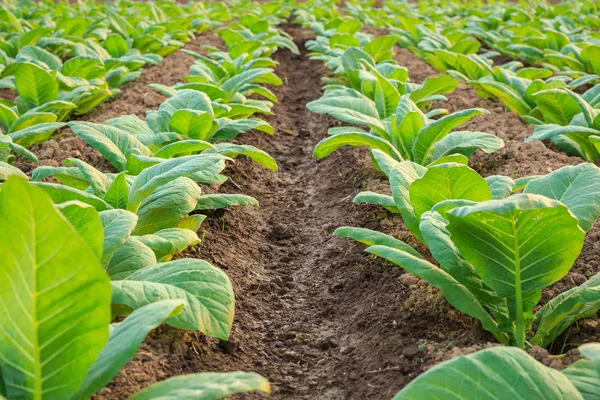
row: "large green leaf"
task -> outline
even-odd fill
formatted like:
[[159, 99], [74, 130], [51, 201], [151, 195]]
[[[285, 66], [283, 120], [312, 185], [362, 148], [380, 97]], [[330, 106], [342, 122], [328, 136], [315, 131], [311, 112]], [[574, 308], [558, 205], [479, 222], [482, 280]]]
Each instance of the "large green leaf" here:
[[457, 80], [447, 75], [441, 75], [426, 80], [421, 87], [411, 92], [409, 96], [412, 101], [418, 104], [421, 101], [432, 95], [442, 94], [452, 92], [460, 84]]
[[433, 153], [433, 161], [442, 157], [458, 153], [470, 157], [478, 148], [487, 153], [495, 152], [504, 146], [503, 140], [491, 134], [482, 132], [462, 131], [458, 131], [450, 133], [442, 139], [434, 144]]
[[135, 355], [139, 347], [149, 332], [160, 325], [166, 319], [179, 314], [185, 303], [180, 300], [164, 300], [149, 304], [135, 311], [122, 322], [112, 324], [110, 336], [108, 341], [96, 360], [89, 370], [83, 384], [71, 400], [84, 400], [89, 398], [97, 391], [105, 386]]
[[486, 181], [473, 170], [467, 166], [451, 163], [439, 165], [429, 168], [425, 174], [411, 184], [408, 191], [410, 202], [414, 210], [417, 220], [419, 220], [422, 214], [430, 210], [438, 203], [446, 200], [459, 199], [470, 200], [479, 202], [491, 199], [491, 193]]
[[214, 119], [214, 114], [210, 98], [204, 93], [192, 90], [182, 90], [161, 104], [158, 110], [157, 116], [158, 132], [165, 132], [169, 131], [169, 124], [173, 115], [178, 111], [184, 109], [207, 112]]
[[241, 372], [230, 372], [228, 373], [203, 373], [173, 377], [164, 381], [154, 384], [132, 396], [129, 400], [153, 400], [159, 398], [165, 400], [218, 400], [236, 393], [251, 392], [261, 392], [266, 394], [270, 394], [270, 386], [268, 381], [261, 376], [253, 373]]
[[228, 340], [234, 315], [234, 293], [228, 277], [224, 272], [205, 261], [193, 259], [181, 259], [144, 268], [130, 275], [124, 280], [111, 282], [113, 289], [113, 303], [125, 305], [132, 309], [136, 309], [159, 300], [174, 299], [181, 299], [185, 301], [185, 306], [180, 315], [170, 318], [165, 322], [177, 328], [191, 330], [198, 330], [209, 336]]
[[530, 342], [534, 345], [548, 346], [554, 340], [572, 324], [580, 319], [593, 317], [600, 309], [600, 272], [587, 281], [580, 285], [560, 294], [552, 299], [534, 315], [534, 322], [537, 327], [535, 335]]
[[170, 159], [145, 169], [137, 176], [130, 188], [130, 194], [128, 208], [131, 211], [137, 211], [141, 202], [159, 187], [180, 177], [190, 177], [211, 176], [215, 173], [219, 173], [224, 169], [226, 157], [214, 154], [207, 155], [202, 154]]
[[15, 82], [17, 90], [22, 99], [26, 101], [30, 106], [30, 108], [36, 107], [54, 100], [58, 99], [58, 83], [52, 75], [37, 65], [26, 62], [19, 64], [15, 73]]
[[115, 127], [108, 125], [79, 121], [74, 121], [69, 123], [69, 127], [78, 135], [107, 159], [116, 168], [120, 171], [127, 169], [127, 159], [126, 155], [131, 149], [135, 149], [143, 155], [149, 156], [151, 153], [146, 146], [141, 143], [132, 135], [125, 131]]
[[518, 346], [523, 346], [525, 332], [528, 328], [524, 323], [531, 318], [531, 311], [541, 297], [541, 289], [559, 280], [567, 274], [580, 252], [583, 245], [584, 232], [579, 228], [577, 220], [562, 203], [539, 195], [517, 194], [502, 200], [493, 200], [470, 206], [456, 208], [447, 212], [446, 216], [450, 223], [447, 228], [461, 254], [475, 269], [480, 278], [500, 296], [507, 299], [511, 320], [516, 321], [514, 340]]
[[563, 373], [579, 391], [585, 400], [596, 400], [600, 399], [600, 393], [597, 388], [600, 387], [600, 343], [588, 343], [579, 347], [579, 351], [585, 358], [578, 361], [564, 370]]
[[413, 182], [423, 176], [427, 172], [427, 168], [411, 161], [403, 161], [391, 169], [389, 181], [393, 197], [397, 207], [401, 212], [404, 222], [408, 229], [414, 234], [421, 238], [419, 230], [419, 223], [416, 217], [414, 208], [410, 200], [409, 189]]
[[11, 178], [4, 184], [0, 193], [0, 257], [3, 261], [0, 267], [0, 304], [2, 308], [0, 315], [0, 367], [7, 397], [23, 399], [68, 399], [81, 384], [89, 367], [93, 364], [108, 338], [108, 326], [110, 322], [110, 292], [109, 281], [93, 251], [53, 205], [46, 193], [18, 178]]
[[117, 250], [124, 245], [135, 227], [138, 219], [136, 215], [125, 210], [109, 210], [100, 212], [100, 217], [104, 233], [102, 258], [101, 259], [102, 264], [105, 265], [109, 262]]
[[368, 126], [375, 129], [386, 130], [383, 124], [380, 120], [379, 114], [374, 102], [364, 97], [352, 97], [326, 96], [307, 104], [307, 106], [311, 112], [323, 114], [328, 114], [340, 121], [356, 125]]
[[564, 90], [555, 89], [554, 89], [537, 92], [534, 97], [537, 106], [542, 113], [544, 117], [545, 122], [558, 124], [564, 126], [569, 124], [574, 116], [581, 112], [578, 102]]
[[545, 366], [532, 358], [525, 351], [511, 347], [496, 347], [477, 352], [473, 354], [456, 358], [438, 365], [419, 376], [394, 396], [393, 400], [424, 399], [489, 400], [527, 400], [532, 398], [548, 400], [584, 400], [576, 388], [561, 372]]
[[158, 230], [172, 228], [176, 226], [180, 220], [194, 210], [201, 195], [201, 191], [197, 184], [188, 178], [182, 177], [161, 185], [146, 198], [141, 203], [136, 213], [139, 217], [134, 234], [139, 235], [149, 234], [157, 232]]
[[368, 229], [352, 227], [340, 227], [334, 231], [333, 236], [338, 236], [351, 238], [369, 246], [382, 245], [406, 252], [417, 258], [422, 258], [420, 254], [409, 245], [398, 239], [386, 234]]
[[155, 265], [157, 261], [155, 253], [147, 246], [140, 241], [134, 236], [130, 236], [126, 241], [114, 254], [105, 269], [110, 276], [111, 280], [121, 280], [146, 267]]
[[425, 126], [418, 134], [414, 143], [412, 151], [415, 162], [423, 164], [432, 156], [434, 147], [437, 142], [445, 137], [451, 130], [478, 115], [488, 113], [486, 109], [474, 108], [457, 112], [443, 117]]
[[138, 240], [153, 250], [159, 263], [160, 262], [169, 261], [174, 255], [184, 250], [191, 245], [201, 242], [196, 233], [187, 229], [172, 228], [170, 229], [164, 229], [152, 234], [137, 237]]
[[208, 135], [212, 128], [213, 117], [209, 112], [196, 110], [184, 109], [180, 109], [173, 113], [169, 122], [169, 131], [173, 131], [197, 140], [207, 140]]
[[559, 169], [543, 177], [530, 181], [522, 192], [542, 195], [559, 201], [566, 205], [569, 209], [579, 220], [579, 224], [584, 231], [588, 231], [600, 215], [600, 169], [593, 164], [589, 163], [584, 163], [577, 166], [567, 166]]
[[366, 133], [339, 133], [327, 137], [321, 140], [316, 146], [312, 155], [317, 158], [323, 158], [328, 156], [340, 147], [348, 145], [349, 146], [366, 146], [372, 149], [376, 149], [399, 161], [403, 159], [398, 151], [386, 140], [374, 135]]

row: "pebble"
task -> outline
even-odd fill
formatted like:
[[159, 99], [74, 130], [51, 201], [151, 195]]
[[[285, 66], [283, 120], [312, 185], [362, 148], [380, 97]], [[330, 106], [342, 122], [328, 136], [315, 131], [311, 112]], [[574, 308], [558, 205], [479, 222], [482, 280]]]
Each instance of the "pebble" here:
[[409, 359], [411, 359], [418, 355], [421, 356], [423, 355], [423, 351], [419, 349], [420, 348], [416, 345], [410, 345], [403, 348], [402, 353], [403, 356]]

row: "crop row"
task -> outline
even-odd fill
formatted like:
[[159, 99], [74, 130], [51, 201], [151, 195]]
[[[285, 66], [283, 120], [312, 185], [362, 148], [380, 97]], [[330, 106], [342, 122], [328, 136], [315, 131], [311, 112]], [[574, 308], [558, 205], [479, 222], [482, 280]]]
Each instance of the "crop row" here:
[[[600, 123], [596, 109], [600, 104], [600, 44], [597, 33], [597, 5], [591, 2], [566, 2], [555, 8], [544, 4], [488, 6], [464, 6], [452, 3], [443, 6], [434, 4], [413, 6], [390, 2], [386, 11], [397, 18], [368, 18], [369, 11], [357, 4], [352, 13], [356, 16], [363, 15], [377, 26], [388, 28], [399, 37], [399, 45], [409, 49], [434, 67], [451, 75], [475, 88], [476, 92], [483, 98], [498, 98], [513, 112], [517, 113], [525, 122], [535, 125], [533, 135], [526, 140], [550, 140], [565, 153], [593, 162], [600, 159]], [[501, 65], [503, 58], [513, 59]]]
[[[222, 4], [216, 3], [182, 5], [170, 2], [143, 3], [123, 2], [60, 4], [23, 1], [1, 6], [2, 21], [0, 28], [0, 88], [4, 90], [4, 97], [0, 102], [0, 125], [3, 132], [0, 136], [0, 169], [6, 168], [6, 164], [14, 160], [14, 154], [25, 157], [36, 163], [38, 158], [26, 148], [32, 145], [44, 142], [72, 116], [84, 114], [119, 94], [119, 87], [137, 78], [145, 65], [161, 63], [163, 57], [176, 51], [195, 34], [228, 21], [232, 18], [230, 10]], [[243, 3], [239, 5], [239, 12], [243, 12], [247, 5]]]
[[[245, 16], [218, 31], [226, 46], [226, 51], [208, 48], [205, 55], [188, 52], [196, 60], [184, 82], [171, 87], [151, 85], [168, 97], [156, 110], [148, 111], [144, 120], [134, 115], [121, 116], [99, 124], [75, 120], [67, 125], [110, 163], [112, 171], [102, 171], [80, 159], [66, 159], [64, 167], [37, 167], [30, 179], [16, 167], [3, 163], [0, 197], [0, 259], [0, 304], [2, 308], [0, 344], [0, 398], [41, 399], [85, 399], [104, 387], [131, 359], [149, 331], [164, 322], [176, 328], [199, 331], [208, 336], [228, 340], [234, 316], [234, 294], [230, 280], [223, 271], [202, 260], [174, 256], [200, 241], [197, 232], [205, 217], [204, 212], [235, 205], [259, 205], [254, 198], [240, 194], [203, 194], [202, 185], [220, 185], [228, 179], [224, 171], [229, 161], [241, 154], [274, 171], [278, 166], [267, 153], [252, 146], [233, 144], [232, 139], [253, 129], [273, 134], [273, 127], [256, 115], [269, 114], [277, 98], [265, 85], [283, 84], [271, 67], [276, 64], [270, 56], [281, 46], [299, 52], [292, 40], [275, 27], [292, 11], [282, 2], [258, 4], [243, 2], [236, 4]], [[151, 386], [134, 395], [133, 399], [170, 398], [215, 399], [243, 391], [270, 391], [266, 379], [250, 372], [194, 374], [174, 377]], [[193, 6], [124, 3], [96, 5], [97, 29], [109, 37], [101, 11], [107, 11], [110, 26], [123, 28], [130, 35], [138, 11], [148, 13], [174, 27], [197, 26], [193, 19], [176, 19], [172, 14]], [[41, 94], [62, 84], [61, 72], [51, 73], [34, 63], [17, 61], [17, 76], [23, 65], [34, 71], [43, 71], [44, 83], [31, 78]], [[153, 28], [143, 18], [134, 31], [160, 32], [159, 25]], [[37, 6], [32, 6], [31, 22], [39, 15]], [[135, 49], [136, 39], [121, 42]], [[26, 101], [21, 91], [16, 104]], [[36, 28], [27, 25], [25, 36]], [[111, 324], [116, 316], [127, 318]], [[119, 17], [113, 7], [126, 13]], [[87, 30], [75, 23], [71, 28]], [[227, 13], [217, 5], [216, 11]]]
[[[456, 77], [482, 90], [481, 79], [477, 84], [450, 68], [439, 68], [449, 72], [419, 84], [409, 82], [407, 70], [393, 61], [393, 49], [396, 43], [404, 44], [420, 33], [422, 42], [414, 47], [419, 54], [453, 53], [456, 59], [468, 58], [470, 62], [480, 62], [489, 72], [483, 82], [515, 82], [518, 87], [528, 79], [516, 75], [538, 76], [555, 71], [545, 67], [492, 67], [489, 57], [462, 54], [480, 49], [468, 36], [456, 34], [462, 24], [471, 24], [462, 12], [473, 11], [475, 21], [497, 5], [475, 10], [458, 3], [443, 7], [389, 3], [382, 11], [354, 1], [346, 10], [378, 26], [378, 17], [391, 14], [411, 27], [397, 35], [374, 36], [361, 32], [361, 20], [338, 12], [333, 1], [312, 1], [299, 8], [298, 21], [316, 32], [316, 39], [307, 43], [313, 58], [322, 60], [331, 71], [321, 98], [307, 105], [311, 112], [329, 114], [343, 124], [329, 129], [329, 134], [314, 150], [315, 157], [326, 157], [343, 145], [368, 147], [374, 167], [388, 178], [391, 195], [361, 191], [353, 201], [374, 204], [401, 215], [405, 225], [428, 251], [426, 256], [396, 237], [363, 228], [339, 227], [333, 235], [351, 238], [369, 246], [366, 251], [387, 260], [435, 286], [454, 308], [476, 319], [502, 345], [515, 347], [496, 347], [444, 363], [420, 376], [394, 398], [490, 398], [490, 393], [505, 398], [521, 397], [533, 391], [546, 398], [596, 398], [600, 380], [600, 344], [589, 344], [579, 347], [585, 358], [561, 372], [551, 370], [520, 350], [536, 345], [548, 346], [576, 321], [593, 316], [600, 310], [600, 273], [538, 307], [542, 290], [567, 275], [582, 250], [585, 234], [600, 217], [600, 168], [591, 163], [564, 167], [546, 175], [515, 179], [499, 175], [484, 177], [468, 166], [469, 157], [478, 149], [492, 153], [504, 145], [500, 139], [488, 133], [453, 130], [475, 116], [487, 113], [485, 109], [468, 109], [449, 114], [445, 109], [432, 109], [459, 85]], [[532, 114], [541, 118], [565, 117], [565, 106], [577, 121], [594, 121], [597, 111], [579, 95], [567, 88], [595, 82], [587, 72], [575, 77], [557, 72], [564, 79], [528, 81], [542, 89], [533, 96], [537, 105]], [[454, 50], [437, 50], [426, 28], [437, 27], [441, 19], [436, 35], [447, 35], [436, 42], [454, 43]], [[535, 136], [542, 130], [558, 129], [533, 116], [527, 120], [537, 123]], [[419, 25], [418, 11], [433, 18], [430, 26]], [[397, 27], [397, 19], [381, 18], [381, 23]], [[572, 144], [574, 135], [562, 133]], [[511, 26], [525, 23], [516, 17]], [[465, 74], [476, 69], [465, 67]]]

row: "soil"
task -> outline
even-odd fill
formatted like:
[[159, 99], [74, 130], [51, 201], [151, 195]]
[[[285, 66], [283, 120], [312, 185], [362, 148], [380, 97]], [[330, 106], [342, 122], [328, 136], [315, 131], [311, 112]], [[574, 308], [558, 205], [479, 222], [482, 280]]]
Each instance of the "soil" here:
[[[273, 399], [388, 399], [423, 371], [444, 360], [494, 345], [492, 337], [470, 318], [454, 310], [430, 285], [399, 269], [363, 253], [364, 246], [347, 239], [331, 237], [332, 230], [343, 225], [360, 226], [393, 234], [424, 251], [397, 216], [372, 206], [352, 204], [351, 199], [361, 190], [387, 191], [385, 177], [375, 172], [364, 148], [343, 148], [323, 160], [312, 159], [312, 149], [337, 122], [326, 116], [311, 114], [304, 105], [321, 96], [321, 78], [328, 73], [321, 62], [308, 60], [303, 44], [312, 35], [296, 26], [288, 24], [281, 27], [292, 35], [302, 54], [297, 56], [285, 51], [276, 52], [277, 73], [287, 84], [273, 89], [280, 101], [267, 119], [275, 127], [275, 138], [256, 131], [242, 136], [238, 142], [257, 146], [278, 160], [280, 170], [275, 174], [240, 156], [227, 172], [231, 179], [220, 188], [221, 192], [250, 194], [258, 199], [261, 206], [232, 208], [209, 215], [199, 233], [204, 242], [186, 251], [184, 256], [202, 258], [227, 271], [236, 292], [236, 314], [231, 338], [228, 342], [211, 339], [196, 332], [177, 330], [164, 325], [151, 333], [136, 356], [96, 398], [101, 399], [123, 399], [151, 383], [180, 374], [213, 371], [247, 370], [260, 373], [270, 379]], [[538, 142], [523, 144], [532, 131], [496, 101], [479, 99], [471, 88], [461, 85], [446, 103], [434, 105], [454, 111], [471, 107], [485, 107], [491, 111], [460, 128], [494, 133], [505, 141], [505, 148], [493, 155], [475, 154], [470, 165], [484, 175], [505, 174], [517, 177], [543, 173], [582, 161], [555, 152]], [[124, 88], [120, 97], [81, 119], [100, 121], [132, 112], [143, 117], [145, 110], [155, 108], [165, 99], [145, 86], [151, 82], [173, 84], [186, 76], [192, 58], [177, 52], [159, 66], [146, 69], [141, 78]], [[35, 149], [43, 163], [53, 164], [75, 155], [106, 171], [111, 168], [91, 149], [67, 131], [63, 136]], [[545, 291], [543, 302], [599, 271], [599, 224], [588, 233], [584, 251], [569, 276]], [[580, 342], [600, 340], [598, 318], [582, 322], [561, 339], [566, 351]], [[396, 61], [409, 68], [411, 78], [417, 82], [439, 73], [407, 51], [400, 49]], [[573, 349], [564, 357], [551, 356], [546, 350], [535, 348], [529, 352], [545, 364], [560, 369], [578, 357]], [[200, 44], [222, 45], [215, 36], [207, 33], [185, 47], [198, 49]], [[234, 398], [254, 399], [260, 395], [239, 395]]]

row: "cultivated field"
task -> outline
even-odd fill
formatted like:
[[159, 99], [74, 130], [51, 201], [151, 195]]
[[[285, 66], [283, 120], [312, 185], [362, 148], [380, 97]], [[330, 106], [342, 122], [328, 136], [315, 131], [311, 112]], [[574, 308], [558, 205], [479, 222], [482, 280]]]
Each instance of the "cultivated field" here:
[[276, 399], [600, 399], [600, 167], [600, 12], [595, 1], [544, 2], [370, 1], [295, 0], [200, 2], [40, 2], [8, 0], [0, 9], [0, 399], [260, 399], [269, 394]]

